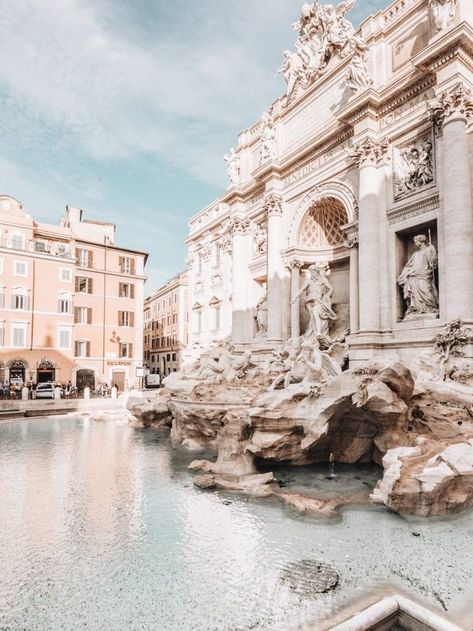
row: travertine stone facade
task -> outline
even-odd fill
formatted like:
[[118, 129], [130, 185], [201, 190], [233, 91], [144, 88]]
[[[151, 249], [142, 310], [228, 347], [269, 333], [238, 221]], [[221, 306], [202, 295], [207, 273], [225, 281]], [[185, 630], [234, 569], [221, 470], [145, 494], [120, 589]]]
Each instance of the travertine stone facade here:
[[81, 389], [86, 385], [97, 386], [99, 382], [115, 383], [122, 389], [135, 386], [137, 366], [142, 364], [143, 340], [143, 297], [145, 253], [123, 249], [114, 244], [115, 225], [103, 222], [86, 220], [81, 210], [68, 206], [59, 226], [35, 222], [23, 209], [21, 204], [10, 196], [0, 196], [0, 380], [55, 381], [65, 384], [70, 380]]
[[187, 273], [183, 272], [177, 275], [145, 299], [144, 308], [144, 366], [149, 370], [149, 374], [164, 377], [175, 371], [179, 370], [183, 359], [182, 355], [188, 344], [188, 286]]
[[302, 300], [296, 297], [313, 263], [328, 263], [333, 294], [330, 299], [335, 313], [349, 310], [351, 333], [348, 339], [352, 366], [380, 355], [408, 360], [430, 346], [433, 338], [445, 323], [461, 316], [465, 322], [473, 322], [473, 223], [471, 178], [473, 141], [473, 3], [469, 0], [398, 0], [368, 19], [355, 32], [345, 12], [355, 2], [343, 3], [336, 12], [330, 5], [306, 4], [302, 9], [294, 52], [286, 51], [281, 69], [287, 83], [286, 94], [271, 105], [261, 120], [240, 134], [235, 148], [227, 157], [230, 185], [221, 197], [191, 218], [188, 242], [190, 325], [190, 347], [197, 352], [226, 337], [263, 354], [282, 341], [305, 333], [309, 318]]

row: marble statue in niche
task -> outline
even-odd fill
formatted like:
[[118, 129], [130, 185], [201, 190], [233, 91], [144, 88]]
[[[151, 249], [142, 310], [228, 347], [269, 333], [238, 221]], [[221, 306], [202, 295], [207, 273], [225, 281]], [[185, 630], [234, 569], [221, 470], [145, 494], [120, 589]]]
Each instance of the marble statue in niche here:
[[260, 139], [261, 137], [261, 162], [268, 160], [272, 160], [276, 158], [276, 132], [272, 115], [266, 112], [262, 116], [262, 129]]
[[240, 185], [240, 159], [239, 155], [235, 152], [234, 148], [231, 148], [230, 153], [224, 155], [224, 160], [226, 163], [228, 176], [232, 185]]
[[427, 239], [426, 235], [418, 235], [413, 238], [416, 249], [404, 267], [398, 279], [398, 284], [403, 288], [403, 296], [407, 307], [404, 319], [409, 319], [428, 314], [438, 314], [439, 308], [439, 296], [435, 281], [434, 272], [437, 266], [438, 259], [436, 249]]
[[268, 312], [267, 295], [266, 293], [258, 303], [256, 307], [256, 313], [255, 317], [257, 329], [257, 335], [259, 336], [266, 335], [267, 331], [268, 317]]
[[261, 223], [257, 223], [259, 224], [254, 224], [253, 231], [253, 235], [254, 249], [256, 254], [259, 255], [265, 254], [267, 251], [267, 228]]
[[320, 337], [329, 338], [329, 328], [331, 319], [336, 321], [337, 317], [332, 308], [332, 304], [333, 288], [329, 280], [330, 269], [328, 263], [317, 263], [309, 267], [310, 277], [304, 284], [291, 303], [295, 303], [298, 298], [305, 295], [304, 302], [309, 315], [309, 323], [303, 337], [307, 340], [312, 341]]
[[423, 139], [412, 144], [406, 148], [398, 151], [394, 177], [394, 193], [395, 199], [400, 199], [416, 192], [416, 191], [433, 182], [435, 177], [434, 166], [434, 156], [433, 143], [431, 139]]
[[430, 0], [430, 11], [435, 32], [438, 33], [448, 28], [452, 23], [454, 18], [458, 0]]

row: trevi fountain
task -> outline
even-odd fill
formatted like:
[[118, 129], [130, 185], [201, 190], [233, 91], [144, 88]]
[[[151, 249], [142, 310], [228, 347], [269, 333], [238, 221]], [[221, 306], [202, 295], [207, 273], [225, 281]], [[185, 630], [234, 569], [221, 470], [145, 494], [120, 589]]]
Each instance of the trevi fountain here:
[[[213, 629], [217, 630], [360, 629], [456, 630], [473, 628], [473, 196], [471, 183], [473, 144], [473, 10], [471, 0], [398, 0], [354, 29], [346, 15], [356, 0], [348, 0], [333, 6], [316, 2], [304, 5], [297, 23], [295, 48], [284, 52], [280, 70], [287, 89], [256, 124], [239, 134], [237, 145], [225, 155], [230, 185], [220, 198], [191, 218], [187, 258], [190, 290], [190, 339], [185, 366], [167, 377], [159, 393], [127, 395], [124, 425], [103, 414], [1, 425], [0, 487], [6, 500], [2, 548], [10, 562], [2, 568], [9, 581], [0, 594], [1, 629]], [[49, 476], [57, 482], [45, 500], [50, 519], [43, 518], [35, 488], [26, 489], [27, 472], [37, 475], [37, 488]], [[31, 511], [23, 519], [12, 509], [26, 498]], [[68, 611], [62, 608], [59, 594], [68, 594]], [[94, 489], [99, 479], [108, 493]], [[14, 465], [19, 452], [23, 470]], [[21, 574], [29, 560], [29, 576]]]

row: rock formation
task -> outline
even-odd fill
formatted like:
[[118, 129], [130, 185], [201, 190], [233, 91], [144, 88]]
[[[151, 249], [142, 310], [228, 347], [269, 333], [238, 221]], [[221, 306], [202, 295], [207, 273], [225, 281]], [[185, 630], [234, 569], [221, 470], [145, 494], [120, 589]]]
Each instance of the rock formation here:
[[[470, 331], [457, 322], [450, 324], [438, 338], [429, 360], [421, 358], [421, 369], [415, 379], [410, 369], [398, 361], [386, 366], [368, 365], [343, 372], [331, 369], [336, 359], [324, 350], [331, 361], [313, 363], [322, 353], [317, 343], [309, 354], [307, 348], [287, 352], [280, 348], [265, 370], [258, 369], [249, 351], [236, 358], [228, 349], [215, 352], [213, 363], [203, 360], [189, 372], [168, 380], [164, 394], [153, 403], [130, 402], [130, 410], [146, 424], [167, 422], [172, 415], [172, 438], [191, 448], [216, 448], [218, 453], [215, 463], [204, 460], [195, 460], [190, 467], [200, 472], [194, 481], [199, 487], [226, 489], [256, 495], [274, 495], [300, 512], [329, 515], [342, 505], [357, 499], [308, 497], [279, 487], [268, 469], [277, 464], [302, 465], [328, 462], [331, 457], [335, 463], [376, 463], [384, 468], [384, 474], [371, 495], [371, 502], [383, 504], [398, 512], [427, 516], [447, 514], [473, 505], [473, 413], [471, 384], [455, 377], [455, 364], [470, 341]], [[285, 379], [304, 358], [309, 368], [300, 379]]]

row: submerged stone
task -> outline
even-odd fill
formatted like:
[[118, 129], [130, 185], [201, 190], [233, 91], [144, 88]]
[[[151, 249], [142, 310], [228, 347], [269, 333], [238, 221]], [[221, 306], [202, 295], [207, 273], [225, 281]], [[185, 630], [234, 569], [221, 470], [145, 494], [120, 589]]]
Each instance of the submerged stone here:
[[298, 594], [309, 597], [318, 594], [326, 593], [335, 589], [339, 582], [339, 576], [333, 567], [325, 563], [310, 559], [305, 559], [289, 563], [284, 567], [281, 573], [281, 580], [283, 584], [287, 585], [290, 589]]

